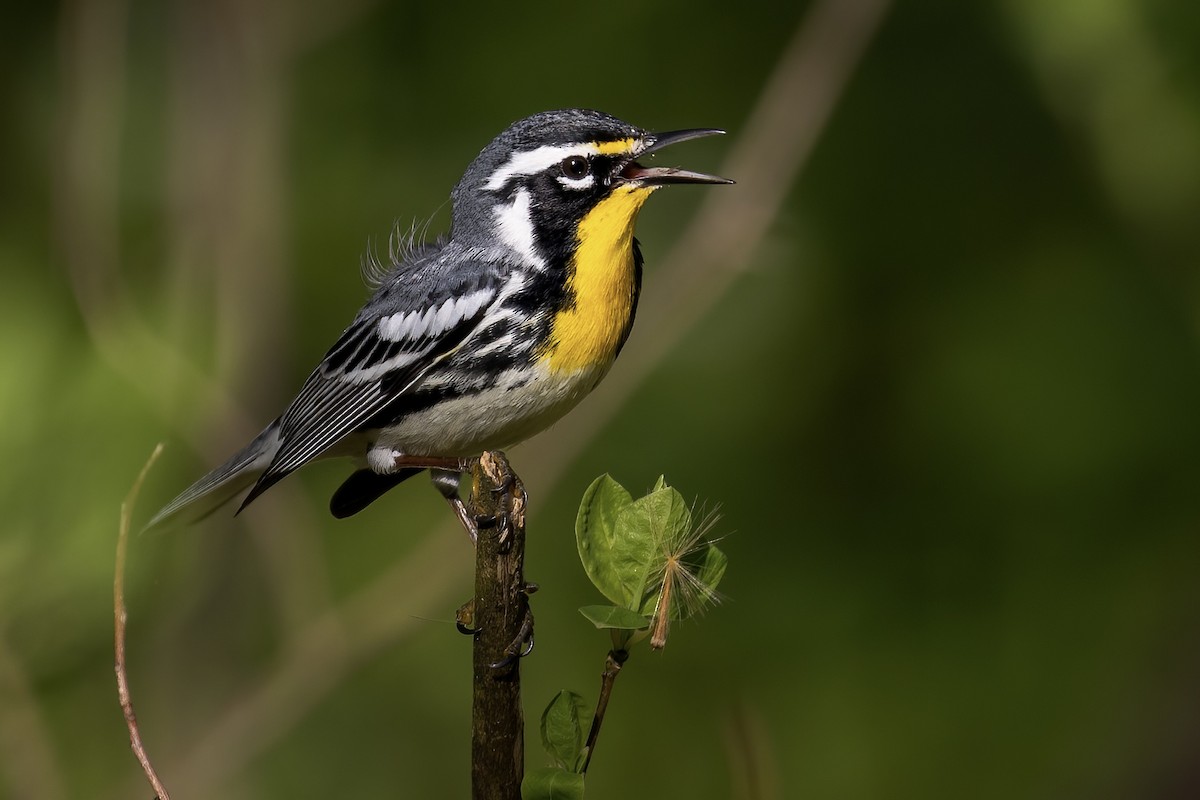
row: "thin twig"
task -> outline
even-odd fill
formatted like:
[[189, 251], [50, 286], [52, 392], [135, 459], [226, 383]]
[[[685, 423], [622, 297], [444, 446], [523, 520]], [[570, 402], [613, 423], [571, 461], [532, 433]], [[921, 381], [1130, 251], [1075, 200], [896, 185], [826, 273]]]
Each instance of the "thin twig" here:
[[594, 752], [598, 738], [615, 683], [624, 663], [628, 660], [629, 654], [627, 650], [610, 650], [607, 656], [604, 670], [602, 674], [602, 684], [594, 714], [593, 721], [585, 745], [585, 759], [580, 771], [586, 773]]
[[159, 443], [143, 467], [121, 506], [114, 575], [115, 657], [115, 669], [120, 705], [129, 731], [131, 748], [159, 800], [170, 800], [169, 795], [154, 769], [142, 741], [128, 685], [126, 658], [126, 637], [127, 613], [124, 597], [124, 583], [128, 536], [133, 508], [139, 492], [148, 472], [163, 450], [163, 444]]

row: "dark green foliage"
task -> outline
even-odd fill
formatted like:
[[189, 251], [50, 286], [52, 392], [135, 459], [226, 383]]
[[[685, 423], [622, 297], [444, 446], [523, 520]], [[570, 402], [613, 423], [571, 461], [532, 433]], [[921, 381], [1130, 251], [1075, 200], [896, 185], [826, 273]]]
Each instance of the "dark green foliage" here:
[[[651, 325], [712, 288], [709, 276], [665, 285], [661, 268], [702, 194], [664, 188], [638, 224], [646, 263], [641, 312], [620, 360], [599, 390], [550, 432], [509, 454], [531, 493], [527, 578], [536, 581], [537, 649], [523, 665], [529, 718], [565, 682], [587, 691], [600, 665], [582, 643], [599, 637], [575, 610], [600, 600], [581, 580], [571, 529], [581, 491], [605, 469], [641, 494], [664, 471], [679, 487], [722, 501], [727, 603], [620, 682], [588, 788], [593, 797], [740, 798], [744, 767], [779, 798], [1167, 797], [1194, 785], [1200, 595], [1196, 572], [1200, 518], [1200, 201], [1200, 4], [1166, 0], [1077, 2], [895, 2], [747, 269], [692, 329], [673, 337]], [[0, 30], [0, 419], [0, 519], [0, 645], [4, 650], [0, 721], [25, 720], [0, 753], [0, 797], [145, 797], [121, 722], [112, 678], [111, 580], [117, 505], [156, 441], [170, 445], [141, 493], [147, 511], [250, 438], [292, 395], [365, 298], [357, 261], [369, 240], [382, 253], [392, 221], [444, 230], [448, 192], [472, 156], [507, 122], [545, 108], [589, 104], [651, 128], [722, 125], [728, 138], [694, 143], [687, 165], [719, 172], [807, 4], [641, 3], [600, 19], [590, 6], [326, 3], [14, 3]], [[449, 621], [470, 590], [471, 552], [426, 482], [410, 481], [350, 521], [330, 521], [324, 503], [352, 467], [326, 464], [284, 481], [243, 516], [129, 542], [130, 677], [145, 735], [178, 797], [466, 797], [469, 645]], [[229, 713], [254, 711], [261, 687], [291, 688], [245, 740]], [[621, 411], [572, 459], [551, 460], [618, 399]], [[68, 174], [85, 175], [89, 215], [67, 214], [61, 194]], [[631, 363], [668, 343], [636, 392], [621, 388]], [[80, 40], [80, 10], [101, 32]], [[755, 186], [727, 187], [753, 204]], [[129, 14], [104, 29], [110, 7]]]

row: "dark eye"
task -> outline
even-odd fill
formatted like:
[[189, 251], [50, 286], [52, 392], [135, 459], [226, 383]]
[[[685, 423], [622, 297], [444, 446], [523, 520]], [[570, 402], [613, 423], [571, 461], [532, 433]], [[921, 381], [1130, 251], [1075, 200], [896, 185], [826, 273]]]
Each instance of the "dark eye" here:
[[563, 175], [568, 178], [573, 179], [578, 179], [582, 178], [588, 174], [590, 170], [590, 162], [585, 158], [577, 155], [567, 157], [561, 162], [560, 167]]

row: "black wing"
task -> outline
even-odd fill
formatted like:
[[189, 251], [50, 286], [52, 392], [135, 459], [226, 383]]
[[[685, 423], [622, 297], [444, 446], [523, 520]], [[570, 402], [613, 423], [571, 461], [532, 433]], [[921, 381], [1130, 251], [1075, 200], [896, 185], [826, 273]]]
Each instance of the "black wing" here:
[[476, 271], [469, 275], [450, 275], [454, 280], [443, 293], [430, 285], [429, 276], [418, 274], [381, 290], [350, 325], [308, 379], [281, 418], [279, 451], [242, 504], [243, 508], [266, 489], [358, 429], [415, 386], [432, 367], [451, 354], [480, 324], [497, 295], [503, 275]]

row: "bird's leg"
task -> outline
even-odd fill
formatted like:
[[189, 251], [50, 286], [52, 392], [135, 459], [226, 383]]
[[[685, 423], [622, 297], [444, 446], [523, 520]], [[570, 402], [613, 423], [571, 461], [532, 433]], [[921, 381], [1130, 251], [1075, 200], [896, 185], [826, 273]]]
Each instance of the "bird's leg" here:
[[[523, 485], [501, 452], [489, 451], [482, 455], [472, 471], [472, 507], [487, 514], [476, 517], [481, 535], [477, 545], [477, 610], [481, 597], [489, 609], [502, 608], [501, 619], [483, 620], [477, 627], [499, 626], [500, 631], [490, 630], [492, 637], [484, 648], [493, 655], [485, 662], [491, 670], [504, 672], [515, 668], [516, 661], [532, 652], [534, 644], [534, 620], [527, 598], [539, 589], [536, 584], [526, 581], [523, 576], [525, 521], [527, 498]], [[478, 635], [486, 635], [490, 631], [481, 631]], [[496, 632], [502, 637], [497, 641]]]
[[473, 545], [477, 544], [479, 528], [485, 525], [486, 520], [477, 520], [472, 518], [459, 494], [460, 472], [441, 469], [431, 469], [430, 473], [433, 484], [446, 500], [467, 533]]

